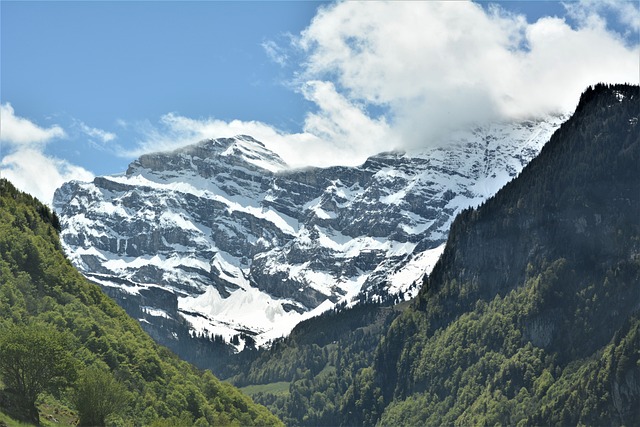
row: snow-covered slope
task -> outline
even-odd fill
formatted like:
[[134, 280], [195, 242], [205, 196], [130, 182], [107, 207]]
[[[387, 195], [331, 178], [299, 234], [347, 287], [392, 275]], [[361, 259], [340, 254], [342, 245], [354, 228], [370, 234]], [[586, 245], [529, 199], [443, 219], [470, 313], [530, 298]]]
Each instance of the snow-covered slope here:
[[[57, 191], [53, 203], [62, 221], [62, 241], [73, 263], [91, 279], [112, 291], [133, 297], [145, 295], [142, 322], [186, 319], [196, 333], [221, 336], [241, 350], [248, 336], [260, 346], [289, 332], [297, 323], [341, 303], [351, 304], [361, 299], [407, 299], [414, 295], [423, 275], [429, 272], [439, 257], [452, 219], [462, 209], [480, 203], [511, 179], [534, 157], [564, 119], [552, 116], [544, 120], [487, 126], [455, 134], [444, 144], [414, 153], [385, 153], [372, 157], [359, 167], [339, 167], [292, 170], [261, 143], [248, 136], [209, 140], [172, 152], [145, 155], [132, 163], [125, 174], [96, 178], [92, 183], [68, 182]], [[232, 339], [239, 334], [246, 339]]]

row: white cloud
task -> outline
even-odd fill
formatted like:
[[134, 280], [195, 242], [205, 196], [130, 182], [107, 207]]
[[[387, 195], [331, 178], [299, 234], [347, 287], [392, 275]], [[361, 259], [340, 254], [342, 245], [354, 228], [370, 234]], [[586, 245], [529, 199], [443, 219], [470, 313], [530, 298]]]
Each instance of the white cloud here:
[[283, 132], [263, 122], [234, 120], [229, 122], [215, 119], [194, 119], [171, 113], [162, 116], [157, 127], [147, 123], [137, 125], [143, 137], [134, 150], [120, 150], [120, 154], [125, 157], [136, 157], [149, 152], [171, 150], [210, 138], [232, 137], [243, 134], [249, 135], [264, 143], [267, 147], [280, 155], [286, 163], [293, 167], [316, 166], [329, 166], [338, 164], [353, 165], [361, 164], [369, 155], [395, 147], [394, 137], [384, 118], [374, 119], [367, 116], [363, 109], [336, 92], [332, 82], [311, 81], [306, 83], [302, 89], [303, 95], [318, 106], [318, 111], [307, 114], [302, 132], [293, 134]]
[[66, 136], [65, 132], [60, 126], [56, 125], [49, 128], [44, 128], [37, 125], [29, 120], [15, 115], [15, 111], [9, 102], [5, 104], [0, 104], [0, 142], [17, 146], [22, 145], [45, 144], [55, 138], [62, 138]]
[[142, 139], [133, 150], [121, 149], [119, 154], [124, 157], [137, 157], [143, 154], [151, 152], [171, 150], [201, 141], [210, 138], [219, 138], [232, 137], [243, 134], [250, 135], [263, 142], [272, 150], [276, 152], [291, 166], [296, 167], [310, 165], [309, 159], [316, 157], [314, 164], [326, 166], [336, 164], [337, 160], [331, 157], [335, 154], [328, 142], [306, 132], [291, 134], [282, 132], [267, 124], [256, 121], [242, 121], [236, 120], [228, 122], [215, 119], [204, 119], [198, 120], [186, 117], [173, 113], [163, 115], [157, 127], [148, 123], [137, 125], [139, 131], [142, 135]]
[[[159, 126], [146, 126], [139, 147], [124, 154], [129, 155], [174, 148], [208, 138], [249, 134], [264, 142], [292, 166], [350, 164], [360, 164], [366, 157], [385, 150], [420, 147], [442, 142], [451, 130], [491, 120], [516, 120], [549, 114], [571, 112], [587, 86], [600, 82], [638, 82], [640, 45], [628, 46], [622, 36], [607, 29], [606, 21], [599, 14], [604, 8], [589, 0], [568, 11], [580, 25], [574, 29], [563, 19], [549, 16], [529, 24], [524, 16], [508, 13], [496, 6], [487, 10], [472, 2], [342, 2], [321, 8], [310, 24], [293, 42], [295, 51], [288, 52], [273, 41], [262, 44], [266, 54], [277, 63], [284, 64], [292, 57], [304, 56], [301, 66], [291, 84], [317, 108], [307, 113], [301, 133], [288, 134], [261, 122], [222, 121], [214, 119], [195, 120], [175, 114], [164, 115]], [[638, 16], [637, 6], [604, 0], [609, 10], [626, 11], [627, 16]]]
[[142, 135], [142, 139], [133, 150], [122, 149], [119, 153], [124, 157], [137, 157], [145, 153], [171, 150], [209, 138], [215, 138], [232, 137], [239, 134], [249, 134], [260, 140], [260, 136], [270, 139], [278, 137], [278, 133], [274, 128], [259, 122], [244, 122], [236, 120], [230, 122], [214, 119], [205, 119], [199, 120], [190, 118], [174, 113], [170, 113], [161, 117], [159, 124], [155, 126], [150, 123], [139, 123], [135, 126]]
[[87, 125], [81, 121], [77, 121], [77, 124], [81, 131], [90, 137], [99, 139], [103, 143], [109, 142], [117, 138], [117, 134], [110, 132], [100, 129], [91, 127]]
[[316, 136], [324, 143], [326, 151], [324, 155], [331, 163], [348, 159], [355, 163], [361, 163], [367, 157], [361, 153], [369, 154], [394, 148], [399, 143], [395, 139], [384, 117], [375, 119], [368, 116], [362, 107], [351, 101], [337, 92], [334, 85], [330, 82], [322, 81], [308, 81], [302, 89], [305, 98], [315, 103], [318, 108], [317, 112], [307, 114], [304, 125], [305, 133]]
[[[639, 46], [627, 47], [619, 35], [608, 31], [602, 20], [585, 20], [580, 28], [572, 28], [561, 18], [544, 18], [528, 24], [524, 17], [505, 13], [496, 7], [488, 13], [479, 5], [468, 2], [344, 2], [322, 8], [299, 39], [299, 45], [308, 55], [301, 77], [310, 81], [335, 81], [339, 92], [352, 104], [361, 102], [386, 108], [388, 126], [398, 139], [409, 145], [428, 144], [448, 129], [492, 119], [514, 119], [557, 112], [569, 112], [574, 108], [580, 94], [588, 85], [600, 82], [638, 82]], [[357, 133], [358, 126], [355, 122], [347, 133]]]
[[54, 191], [65, 182], [71, 180], [91, 181], [94, 177], [92, 173], [81, 167], [72, 164], [67, 161], [46, 156], [39, 150], [32, 148], [20, 148], [19, 150], [4, 157], [0, 163], [0, 175], [9, 180], [18, 188], [30, 194], [45, 203], [51, 205]]

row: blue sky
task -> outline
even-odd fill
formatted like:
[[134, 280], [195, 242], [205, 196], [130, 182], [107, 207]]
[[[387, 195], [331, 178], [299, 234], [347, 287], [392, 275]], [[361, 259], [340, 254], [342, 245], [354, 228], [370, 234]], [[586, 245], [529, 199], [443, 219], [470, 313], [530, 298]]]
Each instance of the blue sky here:
[[174, 148], [205, 138], [247, 133], [260, 138], [292, 165], [356, 164], [375, 152], [391, 149], [414, 149], [444, 138], [451, 129], [487, 120], [514, 120], [571, 110], [585, 86], [600, 81], [638, 83], [638, 28], [640, 21], [637, 2], [594, 0], [578, 2], [404, 2], [400, 3], [236, 2], [115, 1], [111, 2], [0, 2], [1, 29], [0, 78], [0, 173], [33, 194], [49, 202], [54, 189], [66, 180], [123, 172], [131, 160], [145, 152]]

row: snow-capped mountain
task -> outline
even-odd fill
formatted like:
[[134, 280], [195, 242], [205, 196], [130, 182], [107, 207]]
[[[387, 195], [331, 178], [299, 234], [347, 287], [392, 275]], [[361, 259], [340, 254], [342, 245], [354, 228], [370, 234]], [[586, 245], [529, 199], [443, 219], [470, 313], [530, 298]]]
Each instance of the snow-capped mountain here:
[[452, 135], [446, 143], [414, 153], [384, 153], [372, 157], [359, 167], [289, 169], [279, 156], [249, 136], [209, 140], [171, 152], [144, 155], [132, 163], [124, 174], [94, 178], [92, 183], [69, 182], [56, 191], [54, 205], [62, 221], [62, 242], [71, 260], [87, 277], [103, 286], [121, 302], [129, 298], [142, 307], [141, 322], [187, 321], [196, 334], [218, 335], [242, 350], [245, 342], [233, 336], [251, 337], [259, 346], [287, 333], [299, 322], [341, 303], [384, 298], [409, 299], [417, 290], [417, 285], [438, 259], [454, 216], [463, 208], [479, 204], [520, 172], [524, 165], [535, 156], [564, 119], [558, 116], [543, 120], [485, 126]]

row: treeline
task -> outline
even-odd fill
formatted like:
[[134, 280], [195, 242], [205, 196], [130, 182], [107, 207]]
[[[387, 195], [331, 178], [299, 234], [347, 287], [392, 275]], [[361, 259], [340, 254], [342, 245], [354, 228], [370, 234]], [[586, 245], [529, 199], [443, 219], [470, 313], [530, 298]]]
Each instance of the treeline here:
[[284, 382], [289, 383], [285, 391], [260, 391], [252, 393], [253, 400], [266, 406], [288, 425], [339, 425], [356, 418], [348, 416], [352, 409], [345, 405], [351, 396], [361, 396], [361, 389], [353, 384], [363, 379], [361, 371], [371, 365], [376, 347], [392, 321], [407, 304], [392, 307], [371, 303], [364, 303], [349, 309], [341, 306], [299, 324], [288, 337], [274, 342], [269, 350], [254, 351], [245, 355], [241, 354], [234, 371], [236, 375], [229, 380], [239, 387], [255, 384], [265, 385]]
[[32, 197], [18, 191], [7, 180], [0, 180], [0, 386], [0, 411], [16, 419], [39, 424], [38, 406], [46, 397], [62, 409], [69, 409], [81, 425], [153, 425], [157, 426], [226, 425], [281, 425], [280, 421], [268, 411], [230, 385], [221, 382], [209, 372], [201, 372], [153, 342], [132, 319], [96, 286], [88, 283], [71, 265], [61, 251], [56, 229], [56, 217], [47, 208]]

